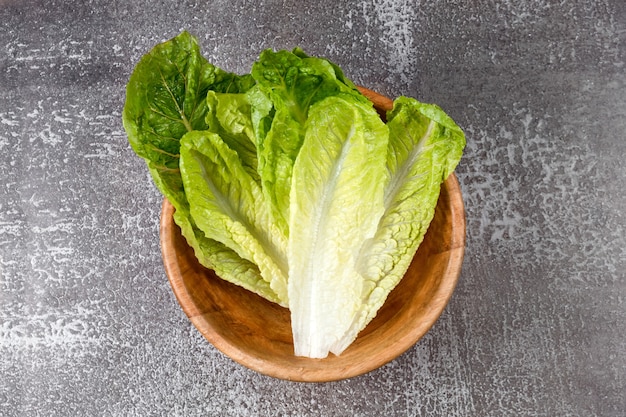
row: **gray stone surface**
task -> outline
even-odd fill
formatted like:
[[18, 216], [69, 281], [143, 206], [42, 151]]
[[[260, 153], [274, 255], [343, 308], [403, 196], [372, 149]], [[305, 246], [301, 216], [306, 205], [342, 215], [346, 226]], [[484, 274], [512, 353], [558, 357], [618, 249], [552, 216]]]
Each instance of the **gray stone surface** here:
[[[626, 5], [622, 0], [422, 1], [212, 1], [0, 1], [0, 416], [626, 416], [626, 166]], [[326, 56], [341, 65], [354, 81], [391, 96], [408, 95], [441, 105], [466, 131], [469, 145], [457, 171], [463, 190], [468, 221], [466, 258], [457, 291], [438, 323], [420, 342], [392, 363], [361, 377], [325, 384], [302, 384], [270, 379], [239, 366], [205, 342], [182, 313], [170, 289], [162, 267], [158, 237], [160, 199], [142, 162], [131, 152], [120, 121], [126, 80], [138, 58], [155, 44], [186, 29], [197, 35], [207, 59], [228, 70], [245, 73], [261, 49], [302, 47], [311, 54]]]

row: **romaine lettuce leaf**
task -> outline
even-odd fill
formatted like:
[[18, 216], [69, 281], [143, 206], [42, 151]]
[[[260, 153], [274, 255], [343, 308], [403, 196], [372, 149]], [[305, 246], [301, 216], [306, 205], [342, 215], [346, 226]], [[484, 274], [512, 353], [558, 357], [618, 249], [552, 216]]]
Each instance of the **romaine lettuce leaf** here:
[[273, 217], [285, 235], [289, 233], [288, 224], [290, 203], [289, 198], [293, 165], [304, 138], [304, 125], [308, 117], [308, 111], [315, 103], [327, 97], [343, 94], [366, 102], [352, 83], [348, 82], [335, 65], [324, 59], [307, 56], [303, 51], [297, 49], [292, 52], [265, 50], [253, 65], [251, 73], [257, 83], [256, 89], [250, 92], [251, 99], [257, 107], [255, 118], [257, 137], [258, 166], [264, 193], [271, 205]]
[[386, 168], [390, 175], [384, 188], [384, 214], [380, 219], [375, 236], [365, 242], [357, 261], [357, 267], [367, 284], [363, 287], [362, 302], [358, 313], [348, 331], [330, 350], [339, 355], [356, 337], [361, 330], [373, 319], [391, 291], [403, 277], [426, 233], [432, 219], [442, 184], [459, 162], [465, 143], [465, 136], [461, 129], [436, 105], [421, 103], [411, 98], [401, 97], [395, 100], [393, 109], [388, 113], [389, 143]]
[[201, 54], [196, 39], [186, 31], [176, 37], [156, 46], [136, 65], [127, 85], [125, 105], [123, 111], [123, 123], [133, 150], [146, 161], [149, 170], [156, 186], [175, 208], [174, 219], [201, 264], [214, 270], [222, 278], [251, 290], [273, 302], [282, 302], [261, 276], [258, 267], [253, 263], [240, 257], [236, 252], [221, 243], [207, 237], [199, 230], [191, 217], [179, 167], [180, 138], [189, 131], [207, 129], [207, 95], [209, 91], [224, 93], [243, 93], [253, 87], [255, 82], [250, 75], [240, 76], [226, 72], [209, 63]]
[[146, 161], [157, 186], [175, 206], [184, 205], [185, 198], [178, 166], [179, 140], [187, 131], [207, 129], [206, 117], [207, 109], [207, 94], [209, 90], [221, 92], [245, 92], [255, 84], [250, 75], [240, 76], [226, 72], [209, 63], [201, 54], [196, 39], [185, 31], [174, 38], [156, 46], [140, 60], [133, 72], [127, 85], [125, 106], [123, 112], [123, 123], [133, 150]]
[[252, 176], [255, 181], [260, 184], [260, 177], [258, 173], [258, 162], [255, 133], [251, 115], [252, 109], [246, 94], [236, 93], [218, 93], [210, 90], [207, 95], [208, 112], [206, 118], [208, 130], [219, 135], [230, 148], [237, 152], [239, 158], [248, 174]]
[[237, 152], [231, 149], [218, 134], [207, 131], [191, 131], [181, 138], [180, 166], [183, 183], [189, 204], [191, 217], [206, 236], [223, 244], [235, 251], [240, 257], [257, 265], [261, 275], [284, 304], [288, 302], [287, 287], [287, 278], [288, 268], [286, 256], [287, 241], [272, 221], [269, 210], [259, 185], [246, 170], [241, 161]]
[[305, 137], [294, 166], [291, 193], [290, 231], [288, 247], [289, 271], [289, 304], [296, 355], [317, 358], [327, 357], [330, 347], [343, 337], [361, 307], [363, 279], [356, 267], [361, 242], [374, 236], [379, 219], [383, 213], [383, 187], [386, 175], [385, 160], [389, 132], [372, 107], [353, 100], [337, 97], [329, 97], [309, 107], [309, 117], [304, 127]]
[[241, 258], [236, 252], [224, 245], [212, 239], [207, 238], [203, 232], [195, 225], [188, 212], [175, 211], [173, 216], [175, 222], [180, 228], [182, 234], [192, 249], [200, 264], [212, 269], [218, 277], [255, 293], [272, 302], [285, 306], [287, 304], [281, 300], [271, 288], [269, 282], [262, 279], [258, 266], [251, 261]]

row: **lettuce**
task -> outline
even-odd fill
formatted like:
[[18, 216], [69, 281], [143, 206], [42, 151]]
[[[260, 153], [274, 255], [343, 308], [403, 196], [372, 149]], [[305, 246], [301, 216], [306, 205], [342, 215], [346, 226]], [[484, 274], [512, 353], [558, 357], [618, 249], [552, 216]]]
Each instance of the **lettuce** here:
[[240, 257], [257, 265], [262, 278], [267, 281], [280, 300], [287, 300], [287, 277], [286, 238], [275, 229], [275, 225], [272, 221], [260, 187], [246, 171], [237, 153], [226, 144], [219, 135], [208, 131], [193, 131], [184, 135], [181, 141], [180, 169], [186, 194], [190, 204], [190, 213], [199, 228], [208, 236], [234, 250]]
[[339, 341], [329, 349], [338, 354], [348, 346], [382, 306], [389, 292], [396, 286], [407, 270], [434, 216], [434, 211], [440, 192], [441, 185], [456, 166], [462, 155], [465, 139], [462, 130], [436, 105], [420, 103], [413, 99], [402, 97], [395, 100], [393, 110], [388, 113], [389, 144], [386, 154], [386, 171], [388, 175], [382, 197], [384, 212], [379, 219], [374, 236], [363, 243], [355, 266], [363, 278], [361, 301], [350, 327]]
[[267, 114], [257, 113], [260, 123], [272, 123], [268, 129], [259, 128], [257, 140], [259, 163], [259, 171], [263, 185], [264, 194], [271, 206], [274, 219], [285, 234], [290, 233], [287, 225], [289, 221], [291, 179], [294, 162], [302, 144], [305, 135], [304, 128], [310, 108], [318, 102], [329, 96], [344, 95], [349, 96], [358, 101], [364, 100], [354, 85], [345, 78], [335, 65], [324, 59], [309, 57], [299, 48], [292, 52], [267, 50], [262, 53], [258, 61], [253, 64], [252, 75], [257, 82], [256, 90], [250, 94]]
[[361, 244], [375, 234], [378, 221], [383, 212], [383, 187], [386, 175], [385, 160], [389, 132], [372, 107], [340, 97], [329, 97], [311, 107], [310, 115], [305, 124], [305, 139], [294, 165], [293, 181], [290, 196], [291, 209], [289, 226], [290, 232], [288, 248], [290, 306], [296, 355], [319, 358], [325, 357], [333, 345], [346, 333], [361, 305], [363, 277], [356, 268]]
[[374, 108], [337, 66], [326, 59], [309, 56], [298, 48], [291, 51], [263, 51], [248, 75], [236, 75], [219, 69], [202, 58], [196, 39], [185, 31], [178, 36], [153, 48], [137, 65], [128, 83], [123, 119], [132, 149], [145, 160], [157, 187], [176, 209], [174, 219], [200, 262], [220, 277], [290, 309], [295, 355], [317, 358], [341, 354], [375, 315], [405, 273], [430, 224], [442, 184], [460, 160], [465, 143], [463, 131], [438, 107], [405, 97], [397, 98], [384, 123]]
[[209, 91], [224, 93], [244, 93], [255, 84], [250, 75], [240, 76], [226, 72], [209, 63], [201, 54], [196, 39], [184, 31], [179, 36], [157, 46], [140, 60], [136, 66], [127, 84], [125, 105], [123, 111], [123, 123], [131, 146], [138, 156], [146, 161], [149, 171], [157, 187], [175, 208], [174, 219], [201, 264], [213, 270], [222, 278], [252, 291], [272, 301], [285, 305], [262, 277], [256, 264], [240, 257], [234, 250], [204, 234], [191, 216], [189, 203], [184, 189], [180, 168], [180, 140], [188, 132], [208, 129], [207, 116], [209, 109], [207, 98]]

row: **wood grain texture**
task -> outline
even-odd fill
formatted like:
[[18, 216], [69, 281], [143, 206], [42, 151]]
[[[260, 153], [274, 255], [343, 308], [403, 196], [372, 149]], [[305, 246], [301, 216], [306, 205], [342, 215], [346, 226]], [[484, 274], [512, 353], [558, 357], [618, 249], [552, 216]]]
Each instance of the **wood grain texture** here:
[[[339, 356], [330, 355], [324, 359], [312, 359], [294, 356], [289, 311], [246, 290], [222, 280], [211, 271], [201, 266], [173, 221], [173, 206], [165, 199], [162, 207], [160, 236], [164, 265], [173, 290], [183, 310], [203, 336], [218, 349], [237, 362], [260, 373], [287, 380], [317, 382], [345, 379], [371, 371], [394, 359], [415, 344], [434, 324], [444, 309], [455, 287], [460, 273], [465, 244], [465, 214], [460, 187], [456, 177], [453, 173], [443, 184], [433, 221], [406, 275], [391, 293], [377, 315], [361, 333], [354, 343]], [[360, 89], [372, 101], [378, 110], [383, 112], [391, 108], [391, 100], [366, 89]]]

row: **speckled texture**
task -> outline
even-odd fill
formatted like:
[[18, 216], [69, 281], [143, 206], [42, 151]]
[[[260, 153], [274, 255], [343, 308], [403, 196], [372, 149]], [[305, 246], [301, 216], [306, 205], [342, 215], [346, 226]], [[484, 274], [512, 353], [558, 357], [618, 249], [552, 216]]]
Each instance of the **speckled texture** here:
[[[608, 416], [626, 416], [626, 195], [623, 190], [626, 181], [626, 4], [622, 0], [550, 1], [319, 1], [309, 4], [293, 1], [56, 1], [0, 0], [0, 416]], [[130, 151], [120, 120], [126, 80], [138, 58], [157, 42], [174, 36], [185, 28], [198, 36], [207, 58], [228, 70], [245, 73], [261, 49], [301, 46], [310, 53], [330, 57], [356, 82], [391, 96], [403, 94], [441, 105], [467, 131], [468, 147], [458, 170], [467, 210], [467, 252], [458, 289], [438, 323], [419, 343], [395, 361], [371, 373], [345, 381], [323, 384], [302, 384], [270, 379], [237, 365], [206, 343], [180, 310], [165, 277], [160, 256], [158, 229], [160, 200], [141, 161]]]

